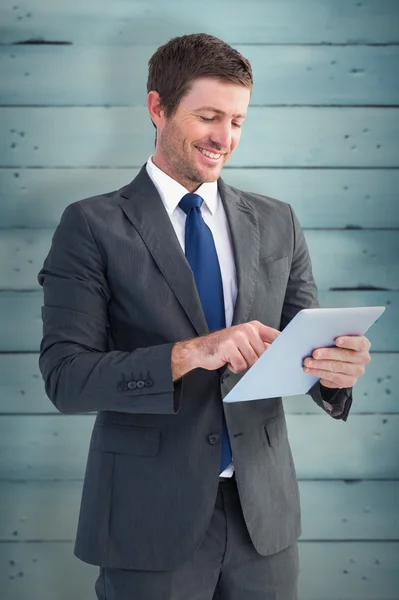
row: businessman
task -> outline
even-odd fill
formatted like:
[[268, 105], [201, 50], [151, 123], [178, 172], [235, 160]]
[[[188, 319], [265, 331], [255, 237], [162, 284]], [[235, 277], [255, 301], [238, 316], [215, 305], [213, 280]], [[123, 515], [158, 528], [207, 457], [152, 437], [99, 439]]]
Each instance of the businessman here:
[[[252, 92], [252, 73], [249, 61], [227, 44], [205, 33], [173, 38], [154, 53], [149, 62], [147, 105], [156, 133], [155, 151], [132, 182], [113, 192], [73, 202], [64, 211], [38, 279], [44, 290], [43, 329], [39, 363], [48, 396], [61, 413], [96, 412], [83, 488], [75, 550], [78, 558], [100, 567], [95, 589], [99, 600], [294, 600], [297, 596], [298, 562], [297, 540], [301, 533], [299, 493], [281, 398], [222, 405], [222, 399], [265, 351], [300, 309], [318, 306], [317, 291], [303, 231], [290, 204], [230, 187], [219, 174], [238, 144]], [[370, 360], [368, 339], [356, 336], [336, 340], [336, 347], [316, 350], [302, 367], [319, 378], [308, 394], [333, 419], [347, 420], [352, 400], [352, 388]]]

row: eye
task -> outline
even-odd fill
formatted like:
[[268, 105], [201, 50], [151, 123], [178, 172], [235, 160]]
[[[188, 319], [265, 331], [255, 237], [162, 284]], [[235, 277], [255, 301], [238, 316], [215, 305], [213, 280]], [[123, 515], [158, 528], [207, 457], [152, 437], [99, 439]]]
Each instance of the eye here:
[[233, 126], [239, 128], [241, 128], [241, 123], [233, 123]]
[[204, 121], [209, 122], [214, 120], [214, 117], [210, 118], [201, 116], [199, 117]]

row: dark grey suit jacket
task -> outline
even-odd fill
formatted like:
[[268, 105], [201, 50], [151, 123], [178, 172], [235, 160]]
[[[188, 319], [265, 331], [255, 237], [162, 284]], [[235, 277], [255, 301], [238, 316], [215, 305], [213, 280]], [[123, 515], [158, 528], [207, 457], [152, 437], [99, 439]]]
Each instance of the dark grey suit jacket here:
[[[63, 414], [98, 411], [92, 434], [81, 503], [75, 553], [83, 561], [111, 568], [166, 570], [180, 566], [198, 548], [210, 522], [216, 498], [220, 464], [223, 398], [241, 377], [223, 369], [217, 371], [193, 370], [174, 384], [171, 373], [171, 353], [174, 342], [209, 333], [191, 271], [160, 198], [144, 166], [136, 178], [120, 190], [75, 202], [66, 207], [37, 280], [44, 288], [43, 327], [39, 364], [48, 397]], [[232, 325], [257, 320], [281, 331], [301, 308], [318, 306], [317, 294], [304, 235], [292, 208], [286, 203], [230, 187], [219, 178], [218, 185], [232, 235], [238, 280], [238, 295]], [[249, 534], [258, 553], [265, 555], [277, 552], [294, 542], [301, 534], [299, 494], [281, 398], [230, 404], [224, 406], [235, 466], [238, 489]], [[330, 400], [338, 417], [346, 419], [352, 399], [350, 388], [334, 392]], [[326, 410], [318, 382], [309, 392], [316, 403]]]

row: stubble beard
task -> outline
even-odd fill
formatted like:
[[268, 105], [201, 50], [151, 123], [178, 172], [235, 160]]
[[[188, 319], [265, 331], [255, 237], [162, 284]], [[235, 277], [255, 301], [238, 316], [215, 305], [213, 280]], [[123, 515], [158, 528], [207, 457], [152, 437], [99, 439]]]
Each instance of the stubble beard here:
[[[175, 179], [179, 181], [184, 187], [188, 188], [194, 185], [199, 187], [202, 183], [218, 179], [220, 172], [211, 179], [207, 178], [205, 180], [203, 175], [193, 162], [196, 161], [190, 152], [189, 157], [194, 159], [192, 163], [188, 158], [183, 143], [166, 128], [160, 140], [162, 152], [166, 159]], [[181, 156], [176, 152], [176, 148], [181, 148]], [[194, 152], [198, 151], [193, 146]]]

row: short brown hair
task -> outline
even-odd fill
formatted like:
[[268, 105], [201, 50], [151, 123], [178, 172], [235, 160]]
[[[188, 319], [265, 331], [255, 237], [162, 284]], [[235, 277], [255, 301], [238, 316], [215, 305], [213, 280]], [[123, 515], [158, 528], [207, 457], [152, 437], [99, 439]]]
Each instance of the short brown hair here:
[[147, 92], [154, 90], [160, 94], [160, 102], [168, 119], [175, 113], [181, 100], [190, 90], [191, 84], [195, 79], [203, 77], [210, 77], [248, 87], [252, 94], [253, 79], [251, 66], [248, 60], [229, 45], [218, 38], [205, 33], [197, 33], [173, 38], [157, 49], [149, 61], [149, 70], [147, 84]]

